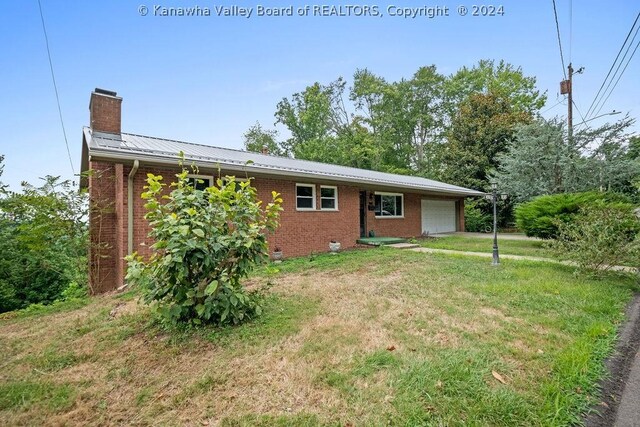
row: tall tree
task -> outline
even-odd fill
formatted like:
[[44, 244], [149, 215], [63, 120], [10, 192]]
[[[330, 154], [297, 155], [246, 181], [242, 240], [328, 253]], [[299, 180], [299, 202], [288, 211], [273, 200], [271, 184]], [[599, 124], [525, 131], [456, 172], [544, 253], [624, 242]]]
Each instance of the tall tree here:
[[530, 113], [516, 110], [508, 100], [500, 95], [491, 93], [487, 94], [477, 93], [471, 95], [461, 104], [457, 113], [453, 118], [448, 133], [448, 140], [445, 154], [443, 158], [445, 165], [444, 179], [449, 182], [466, 187], [484, 190], [489, 190], [488, 172], [498, 165], [497, 155], [505, 151], [514, 136], [516, 125], [530, 122], [531, 118]]
[[246, 150], [252, 152], [260, 153], [266, 150], [269, 154], [281, 156], [286, 156], [287, 154], [286, 150], [281, 146], [277, 140], [278, 133], [276, 129], [271, 130], [263, 128], [259, 122], [257, 122], [247, 130], [243, 136], [243, 142]]
[[640, 162], [629, 157], [630, 149], [626, 142], [629, 136], [624, 133], [633, 122], [627, 118], [613, 124], [608, 124], [595, 129], [587, 129], [575, 134], [571, 141], [567, 137], [564, 121], [557, 118], [549, 120], [538, 118], [535, 122], [517, 127], [515, 138], [506, 151], [498, 156], [499, 167], [492, 175], [497, 181], [501, 189], [512, 195], [516, 201], [526, 201], [538, 195], [595, 190], [605, 190], [625, 193], [633, 196], [635, 191], [633, 183], [640, 175]]
[[461, 68], [447, 79], [445, 86], [448, 100], [448, 105], [452, 112], [471, 95], [476, 93], [493, 94], [509, 101], [514, 112], [524, 112], [532, 114], [538, 111], [545, 105], [547, 95], [536, 89], [536, 77], [525, 76], [521, 67], [516, 67], [502, 60], [496, 64], [494, 60], [481, 60], [478, 64], [470, 68], [466, 67]]

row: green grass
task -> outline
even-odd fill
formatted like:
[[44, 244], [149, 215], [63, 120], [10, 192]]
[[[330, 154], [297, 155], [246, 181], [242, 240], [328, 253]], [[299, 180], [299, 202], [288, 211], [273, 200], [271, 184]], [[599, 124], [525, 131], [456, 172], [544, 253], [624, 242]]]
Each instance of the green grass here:
[[[75, 309], [0, 319], [0, 346], [5, 357], [0, 385], [0, 424], [151, 424], [168, 425], [216, 423], [225, 426], [300, 426], [531, 425], [572, 425], [580, 422], [583, 412], [597, 400], [596, 384], [604, 374], [603, 360], [612, 350], [625, 306], [638, 287], [632, 276], [609, 275], [599, 280], [576, 276], [573, 269], [564, 265], [506, 260], [496, 269], [485, 259], [377, 248], [293, 259], [259, 269], [251, 281], [272, 284], [262, 317], [238, 327], [187, 329], [165, 329], [157, 325], [148, 309], [135, 303], [135, 295], [90, 299], [86, 305]], [[120, 307], [129, 308], [115, 318], [109, 314]], [[492, 372], [497, 372], [506, 383], [498, 381]]]
[[23, 411], [35, 408], [42, 411], [58, 412], [69, 408], [73, 405], [74, 397], [74, 390], [72, 386], [68, 384], [58, 384], [46, 381], [33, 382], [27, 381], [13, 381], [0, 384], [0, 411], [8, 410], [17, 411]]
[[[493, 247], [493, 240], [488, 238], [483, 238], [459, 236], [450, 236], [434, 238], [422, 239], [418, 241], [421, 246], [429, 248], [455, 250], [471, 252], [477, 252], [492, 253]], [[515, 240], [499, 239], [499, 250], [501, 254], [519, 255], [537, 257], [554, 258], [554, 254], [548, 249], [544, 247], [544, 242], [540, 240]]]

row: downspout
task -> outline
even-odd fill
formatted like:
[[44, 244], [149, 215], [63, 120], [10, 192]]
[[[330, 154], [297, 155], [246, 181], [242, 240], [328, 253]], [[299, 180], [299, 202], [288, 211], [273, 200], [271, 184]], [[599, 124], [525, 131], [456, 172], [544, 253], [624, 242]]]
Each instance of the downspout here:
[[133, 253], [133, 227], [134, 223], [133, 218], [134, 211], [133, 198], [133, 185], [134, 177], [139, 167], [139, 160], [134, 160], [133, 166], [128, 176], [128, 234], [127, 232], [128, 241], [127, 254], [130, 255]]

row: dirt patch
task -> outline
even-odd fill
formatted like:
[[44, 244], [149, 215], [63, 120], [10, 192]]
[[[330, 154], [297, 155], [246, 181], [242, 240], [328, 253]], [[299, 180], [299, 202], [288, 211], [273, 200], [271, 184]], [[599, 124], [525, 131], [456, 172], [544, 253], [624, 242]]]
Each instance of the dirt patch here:
[[600, 383], [601, 395], [601, 400], [585, 418], [585, 426], [590, 427], [600, 427], [613, 426], [616, 420], [618, 407], [635, 357], [640, 348], [640, 294], [636, 294], [626, 311], [627, 320], [621, 328], [620, 336], [614, 353], [605, 363], [610, 376]]
[[133, 314], [138, 311], [139, 307], [139, 302], [136, 300], [132, 300], [128, 301], [119, 303], [110, 311], [109, 316], [110, 319], [116, 319], [121, 317], [125, 315], [129, 315]]

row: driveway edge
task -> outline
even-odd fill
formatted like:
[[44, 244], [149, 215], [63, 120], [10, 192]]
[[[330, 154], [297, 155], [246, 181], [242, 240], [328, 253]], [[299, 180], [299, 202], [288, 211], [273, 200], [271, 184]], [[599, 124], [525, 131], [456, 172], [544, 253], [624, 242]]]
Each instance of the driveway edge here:
[[640, 387], [640, 358], [638, 354], [640, 347], [640, 293], [636, 293], [627, 307], [625, 315], [626, 320], [620, 331], [615, 351], [605, 362], [608, 376], [599, 383], [600, 395], [600, 403], [594, 406], [584, 420], [587, 427], [621, 426], [637, 426], [640, 421], [640, 395], [638, 391]]

